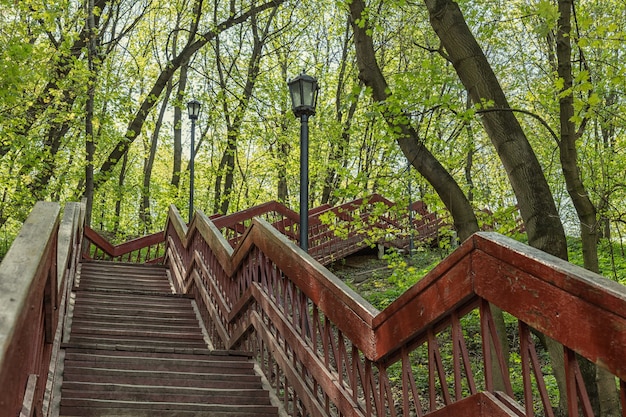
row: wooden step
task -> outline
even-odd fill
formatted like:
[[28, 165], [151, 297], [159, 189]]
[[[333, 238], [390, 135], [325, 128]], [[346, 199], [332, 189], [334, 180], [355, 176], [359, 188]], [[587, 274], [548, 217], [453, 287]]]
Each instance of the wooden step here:
[[220, 369], [227, 373], [234, 373], [234, 371], [240, 371], [251, 372], [254, 364], [245, 356], [227, 356], [208, 354], [203, 356], [175, 354], [158, 352], [150, 353], [115, 351], [109, 351], [82, 349], [74, 349], [70, 348], [66, 350], [65, 364], [74, 362], [94, 366], [109, 367], [113, 364], [120, 366], [127, 364], [145, 366], [151, 366], [157, 369], [184, 369], [189, 368], [190, 371], [207, 368], [212, 369]]
[[271, 405], [267, 392], [262, 389], [222, 389], [216, 388], [212, 389], [192, 388], [146, 386], [139, 389], [137, 385], [121, 384], [97, 384], [73, 383], [63, 391], [65, 398], [80, 399], [91, 399], [95, 398], [99, 400], [129, 402], [162, 402], [166, 398], [168, 402], [185, 403], [195, 403], [244, 406], [249, 405], [260, 405], [267, 406]]
[[247, 415], [252, 412], [266, 413], [271, 412], [276, 412], [276, 408], [268, 404], [250, 404], [246, 405], [240, 404], [235, 405], [225, 404], [214, 404], [202, 402], [200, 398], [196, 398], [200, 402], [191, 402], [189, 403], [172, 401], [165, 399], [161, 401], [143, 401], [129, 400], [131, 401], [79, 398], [67, 398], [62, 400], [61, 407], [101, 408], [116, 409], [114, 408], [134, 409], [167, 410], [196, 411], [207, 412], [211, 411], [220, 412], [232, 412], [244, 409], [248, 409]]
[[182, 339], [178, 340], [174, 339], [153, 338], [136, 336], [135, 337], [127, 336], [108, 336], [104, 338], [100, 335], [90, 335], [72, 334], [70, 337], [70, 343], [84, 347], [89, 345], [101, 349], [108, 349], [119, 350], [125, 347], [131, 350], [137, 350], [136, 347], [146, 346], [147, 347], [153, 347], [155, 351], [173, 351], [177, 348], [185, 348], [206, 349], [206, 345], [203, 340], [199, 338], [193, 339]]
[[77, 404], [75, 403], [71, 406], [65, 405], [61, 410], [60, 417], [80, 416], [95, 417], [192, 417], [277, 417], [278, 412], [276, 407], [266, 406], [265, 407], [251, 406], [246, 407], [240, 406], [235, 407], [231, 406], [212, 406], [208, 405], [201, 409], [191, 406], [190, 409], [173, 409], [164, 404], [161, 405], [162, 408], [157, 409], [149, 403], [137, 404], [133, 407], [119, 407], [123, 404], [116, 404], [115, 408], [107, 408], [107, 404], [83, 404]]

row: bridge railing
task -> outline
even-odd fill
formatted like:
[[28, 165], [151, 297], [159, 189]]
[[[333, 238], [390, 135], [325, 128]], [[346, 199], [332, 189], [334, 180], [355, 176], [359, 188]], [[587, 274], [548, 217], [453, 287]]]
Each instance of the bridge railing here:
[[149, 235], [131, 240], [118, 245], [113, 245], [104, 237], [89, 227], [85, 227], [84, 234], [84, 239], [83, 258], [91, 260], [102, 260], [118, 262], [143, 263], [161, 263], [163, 259], [165, 249], [163, 232], [159, 232]]
[[50, 404], [44, 400], [44, 392], [53, 390], [58, 381], [48, 378], [49, 370], [53, 375], [56, 368], [58, 348], [64, 335], [62, 325], [77, 263], [79, 259], [82, 236], [83, 206], [76, 203], [66, 205], [61, 223], [59, 222], [60, 206], [55, 203], [38, 202], [35, 206], [0, 265], [0, 416], [20, 417], [47, 415]]
[[214, 224], [228, 241], [232, 247], [237, 246], [247, 229], [251, 224], [253, 217], [262, 218], [290, 239], [297, 242], [299, 233], [299, 215], [295, 212], [279, 202], [273, 201], [252, 207], [252, 208], [228, 215], [220, 216], [211, 220]]
[[[551, 364], [541, 346], [546, 336], [563, 344], [566, 385], [561, 392], [568, 395], [568, 415], [593, 416], [592, 404], [584, 386], [576, 355], [587, 358], [615, 376], [621, 390], [622, 410], [626, 409], [626, 289], [620, 285], [502, 236], [486, 233], [474, 235], [431, 272], [381, 313], [262, 219], [254, 219], [234, 250], [207, 217], [199, 213], [188, 229], [175, 209], [171, 208], [166, 234], [168, 242], [166, 259], [172, 266], [178, 291], [194, 294], [213, 342], [218, 348], [251, 350], [289, 414], [297, 415], [385, 416], [408, 415], [470, 415], [511, 416], [554, 415], [555, 402], [551, 377], [544, 369]], [[510, 313], [518, 330], [512, 360], [507, 363], [494, 322], [493, 305]]]
[[[435, 214], [427, 211], [423, 202], [417, 202], [411, 206], [415, 214], [410, 222], [407, 210], [399, 210], [396, 204], [377, 194], [365, 198], [359, 198], [334, 207], [325, 205], [311, 209], [309, 213], [308, 245], [310, 254], [320, 263], [326, 264], [358, 251], [368, 244], [381, 243], [401, 248], [408, 246], [410, 234], [416, 241], [427, 242], [435, 240], [444, 224], [443, 220]], [[294, 242], [299, 243], [299, 215], [279, 202], [272, 201], [231, 215], [212, 217], [213, 222], [233, 248], [240, 242], [254, 218], [262, 218]]]

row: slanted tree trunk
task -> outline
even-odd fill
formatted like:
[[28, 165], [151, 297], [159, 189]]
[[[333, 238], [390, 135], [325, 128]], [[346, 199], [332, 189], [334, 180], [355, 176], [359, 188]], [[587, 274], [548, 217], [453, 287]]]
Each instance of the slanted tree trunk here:
[[[408, 117], [383, 106], [383, 115], [389, 125], [400, 131], [396, 141], [409, 161], [417, 170], [433, 187], [451, 214], [459, 237], [464, 240], [478, 230], [478, 223], [472, 208], [463, 191], [451, 175], [425, 146], [415, 130], [407, 123]], [[355, 37], [355, 42], [360, 79], [371, 89], [374, 100], [383, 105], [390, 96], [389, 87], [377, 63], [372, 38], [368, 33], [369, 24], [364, 17], [365, 4], [363, 0], [353, 0], [350, 4], [351, 21]]]
[[[483, 113], [481, 120], [504, 166], [517, 199], [531, 245], [563, 259], [567, 259], [567, 246], [564, 230], [553, 197], [538, 160], [514, 114], [509, 111]], [[458, 4], [451, 0], [425, 0], [432, 26], [439, 38], [447, 56], [470, 95], [473, 102], [479, 104], [485, 100], [493, 102], [496, 109], [510, 109], [507, 99], [488, 61], [466, 23]]]
[[[143, 101], [139, 105], [138, 109], [128, 124], [124, 138], [119, 141], [104, 160], [94, 178], [94, 185], [96, 189], [105, 182], [112, 174], [113, 169], [127, 152], [130, 146], [138, 136], [148, 115], [158, 100], [174, 73], [198, 51], [224, 31], [243, 22], [265, 10], [279, 7], [286, 0], [272, 0], [256, 5], [238, 14], [233, 14], [223, 21], [217, 23], [196, 39], [190, 39], [183, 49], [171, 60], [166, 64]], [[201, 14], [201, 7], [197, 7], [197, 15], [196, 22]]]
[[144, 226], [144, 232], [149, 232], [152, 224], [152, 218], [150, 206], [150, 199], [151, 195], [150, 190], [151, 177], [158, 144], [158, 140], [160, 132], [173, 88], [172, 84], [170, 83], [166, 90], [161, 108], [152, 136], [149, 149], [148, 154], [144, 159], [143, 186], [141, 192], [142, 196], [140, 204], [139, 216]]

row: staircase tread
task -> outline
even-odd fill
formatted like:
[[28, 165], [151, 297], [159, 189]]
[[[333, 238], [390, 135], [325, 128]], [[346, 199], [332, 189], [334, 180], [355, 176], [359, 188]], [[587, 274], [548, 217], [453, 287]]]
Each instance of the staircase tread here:
[[202, 334], [200, 334], [197, 328], [190, 331], [186, 331], [179, 329], [158, 330], [134, 329], [130, 326], [125, 326], [125, 328], [120, 328], [116, 329], [108, 326], [101, 327], [90, 324], [85, 324], [77, 326], [72, 332], [72, 335], [99, 335], [126, 337], [144, 337], [148, 338], [153, 337], [158, 339], [171, 338], [175, 338], [178, 340], [193, 340], [202, 339]]
[[115, 351], [127, 353], [131, 352], [151, 354], [167, 354], [200, 355], [211, 355], [212, 353], [206, 346], [202, 348], [193, 347], [193, 348], [184, 347], [172, 348], [165, 348], [161, 346], [153, 347], [142, 345], [126, 345], [106, 344], [80, 343], [70, 340], [70, 342], [61, 344], [61, 348], [66, 349], [96, 350], [101, 351]]
[[82, 354], [97, 354], [119, 356], [137, 356], [154, 358], [189, 359], [194, 359], [199, 356], [199, 360], [204, 360], [205, 356], [222, 358], [227, 356], [229, 361], [249, 362], [249, 358], [252, 357], [251, 352], [241, 351], [215, 350], [204, 349], [195, 353], [189, 354], [185, 352], [151, 352], [127, 350], [117, 350], [95, 349], [91, 347], [74, 346], [70, 343], [63, 346], [66, 351], [66, 356], [73, 353]]
[[198, 395], [218, 395], [241, 396], [267, 396], [267, 390], [256, 388], [239, 388], [235, 390], [231, 389], [221, 388], [185, 387], [150, 385], [113, 383], [105, 383], [72, 381], [64, 383], [63, 388], [64, 392], [92, 393], [107, 392], [114, 392], [118, 391], [129, 392], [139, 391], [147, 389], [151, 390], [151, 392], [168, 393], [184, 392], [185, 393], [194, 393]]
[[253, 363], [249, 361], [228, 360], [221, 357], [207, 355], [208, 357], [198, 355], [192, 358], [168, 358], [156, 357], [117, 355], [66, 353], [65, 360], [66, 363], [94, 363], [98, 364], [113, 363], [122, 364], [140, 362], [146, 365], [150, 364], [156, 366], [170, 365], [175, 366], [184, 366], [205, 367], [209, 366], [217, 368], [253, 368]]
[[263, 390], [246, 390], [244, 395], [232, 395], [240, 391], [237, 389], [216, 391], [214, 390], [192, 391], [187, 389], [182, 392], [171, 391], [169, 392], [159, 392], [154, 390], [153, 387], [147, 386], [143, 390], [131, 389], [127, 389], [123, 392], [115, 391], [94, 391], [78, 389], [74, 390], [63, 390], [64, 399], [99, 400], [118, 401], [151, 402], [162, 403], [160, 402], [177, 403], [195, 403], [227, 405], [271, 405], [269, 398]]
[[[231, 408], [234, 406], [222, 404], [207, 404], [199, 402], [195, 403], [181, 403], [165, 401], [161, 402], [153, 401], [138, 402], [132, 401], [124, 401], [97, 399], [78, 399], [70, 398], [61, 400], [61, 408], [65, 405], [70, 405], [87, 404], [92, 407], [111, 407], [111, 405], [117, 405], [123, 408], [146, 408], [171, 410], [172, 409], [190, 410], [194, 409], [203, 410], [213, 410], [218, 411]], [[269, 405], [262, 405], [252, 404], [250, 405], [237, 405], [236, 408], [248, 408], [257, 410], [266, 408], [266, 411], [276, 407]]]
[[199, 417], [277, 417], [278, 413], [277, 410], [265, 412], [258, 412], [254, 410], [203, 411], [193, 410], [195, 411], [179, 410], [164, 410], [117, 408], [113, 409], [101, 408], [94, 409], [82, 407], [63, 407], [61, 411], [60, 417], [88, 416], [95, 417], [108, 417], [112, 416], [121, 417], [184, 417], [188, 416]]

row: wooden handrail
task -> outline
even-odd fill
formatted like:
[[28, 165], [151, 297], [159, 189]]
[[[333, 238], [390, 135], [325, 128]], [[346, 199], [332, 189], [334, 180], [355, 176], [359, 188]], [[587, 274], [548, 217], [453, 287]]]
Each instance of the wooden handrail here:
[[[246, 342], [251, 326], [269, 347], [276, 337], [283, 342], [258, 354], [268, 355], [284, 342], [302, 364], [313, 364], [323, 341], [323, 351], [335, 358], [327, 371], [315, 373], [315, 378], [322, 378], [330, 372], [327, 382], [314, 380], [334, 402], [340, 390], [349, 397], [358, 384], [366, 398], [365, 407], [354, 415], [378, 414], [374, 410], [391, 401], [385, 369], [394, 363], [407, 361], [409, 352], [424, 343], [428, 344], [434, 362], [438, 353], [434, 335], [446, 328], [459, 327], [459, 317], [475, 309], [480, 308], [484, 354], [502, 356], [502, 351], [496, 340], [489, 308], [490, 302], [520, 319], [520, 330], [529, 325], [563, 344], [568, 352], [576, 352], [607, 369], [625, 383], [626, 371], [623, 361], [626, 351], [626, 289], [597, 275], [512, 240], [493, 233], [476, 233], [418, 283], [380, 313], [307, 254], [262, 219], [254, 219], [234, 251], [206, 216], [198, 215], [187, 231], [177, 211], [172, 207], [168, 221], [170, 241], [167, 258], [171, 261], [186, 258], [184, 288], [196, 294], [198, 301], [204, 303], [219, 327], [223, 345], [230, 348]], [[299, 379], [305, 378], [284, 358], [270, 358], [285, 366], [284, 375]], [[460, 363], [469, 359], [462, 355], [464, 343], [456, 339], [459, 344], [456, 385], [461, 375]], [[355, 414], [351, 402], [336, 405], [346, 415]], [[441, 364], [429, 361], [430, 372], [444, 372]], [[183, 252], [194, 246], [194, 254], [173, 256], [175, 252]], [[493, 389], [492, 376], [487, 375], [487, 390]], [[405, 385], [403, 395], [415, 397]], [[431, 397], [431, 412], [436, 409], [436, 401]], [[525, 348], [534, 352], [534, 346], [525, 342]], [[335, 378], [348, 379], [338, 386]], [[370, 367], [378, 368], [377, 376], [371, 373]], [[572, 331], [571, 323], [576, 323], [577, 331]], [[317, 404], [316, 400], [307, 400], [306, 404]], [[350, 351], [341, 340], [349, 341]], [[296, 387], [306, 383], [293, 381]], [[457, 397], [463, 394], [457, 385]], [[327, 333], [331, 324], [336, 330]], [[351, 356], [353, 363], [344, 363]], [[297, 395], [306, 395], [306, 389]]]
[[[104, 259], [116, 261], [155, 263], [162, 261], [163, 254], [161, 249], [164, 245], [164, 237], [163, 232], [159, 232], [149, 235], [131, 240], [118, 245], [113, 245], [105, 238], [89, 227], [84, 227], [84, 235], [87, 245], [84, 251], [84, 257], [88, 259]], [[145, 254], [141, 251], [147, 251]]]
[[27, 387], [27, 380], [34, 378], [29, 375], [39, 375], [35, 384], [31, 384], [29, 394], [33, 399], [32, 404], [26, 406], [31, 410], [33, 406], [40, 409], [49, 364], [52, 344], [57, 323], [58, 294], [57, 287], [56, 250], [60, 208], [58, 204], [40, 202], [36, 204], [0, 265], [0, 386], [2, 390], [0, 397], [0, 416], [15, 416], [19, 414]]

